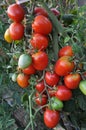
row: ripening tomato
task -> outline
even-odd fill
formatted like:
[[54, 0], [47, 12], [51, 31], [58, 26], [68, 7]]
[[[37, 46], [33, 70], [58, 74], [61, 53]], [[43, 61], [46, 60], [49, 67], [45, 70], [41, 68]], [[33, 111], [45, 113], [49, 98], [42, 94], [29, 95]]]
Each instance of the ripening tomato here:
[[20, 22], [24, 19], [24, 14], [25, 14], [24, 10], [20, 5], [16, 4], [13, 4], [9, 5], [9, 6], [7, 10], [8, 17], [12, 19], [13, 21]]
[[36, 16], [39, 15], [44, 15], [42, 16], [48, 17], [48, 14], [44, 8], [40, 7], [35, 7], [34, 9], [34, 13]]
[[13, 40], [10, 35], [10, 32], [9, 27], [5, 32], [4, 37], [5, 41], [9, 42], [7, 43], [12, 43]]
[[65, 46], [59, 50], [58, 56], [60, 57], [65, 56], [73, 56], [74, 54], [71, 46], [67, 45], [68, 46]]
[[47, 108], [44, 113], [44, 121], [45, 125], [49, 128], [53, 128], [57, 126], [56, 125], [59, 123], [60, 117], [60, 113], [59, 112], [54, 110], [49, 110], [51, 109]]
[[59, 77], [54, 71], [53, 73], [48, 71], [45, 73], [45, 80], [47, 84], [53, 87], [55, 85], [59, 82]]
[[70, 100], [72, 97], [72, 91], [69, 89], [64, 85], [59, 85], [58, 87], [57, 85], [57, 90], [55, 94], [55, 95], [59, 100], [64, 101]]
[[48, 37], [41, 34], [35, 33], [37, 34], [34, 34], [31, 40], [30, 41], [30, 42], [33, 47], [33, 48], [43, 50], [47, 48], [49, 40]]
[[19, 75], [18, 73], [17, 80], [18, 85], [22, 88], [24, 88], [28, 87], [29, 83], [29, 79], [30, 77], [29, 76], [22, 73], [20, 73]]
[[60, 14], [60, 12], [55, 8], [51, 8], [51, 10], [55, 16], [59, 16]]
[[55, 70], [56, 74], [58, 74], [60, 76], [64, 76], [68, 74], [72, 71], [73, 71], [74, 67], [75, 66], [73, 61], [72, 61], [70, 56], [63, 56], [61, 57], [57, 60], [57, 61], [55, 65]]
[[36, 69], [34, 68], [32, 64], [30, 65], [26, 68], [22, 70], [24, 74], [31, 75], [31, 74], [35, 74], [36, 73]]
[[39, 16], [36, 16], [32, 24], [32, 28], [35, 33], [41, 33], [39, 34], [49, 35], [47, 34], [51, 33], [52, 29], [52, 24], [50, 20], [46, 17], [42, 15], [37, 15]]
[[79, 84], [81, 80], [81, 78], [80, 74], [76, 73], [72, 74], [68, 74], [68, 75], [64, 77], [64, 82], [67, 88], [71, 89], [75, 89], [80, 86], [79, 85]]
[[38, 92], [41, 93], [45, 88], [44, 81], [43, 80], [41, 81], [38, 83], [37, 83], [35, 87]]
[[35, 97], [36, 95], [35, 101], [37, 105], [43, 106], [43, 105], [47, 104], [47, 96], [45, 94], [39, 95], [39, 93], [36, 93]]
[[24, 34], [24, 28], [23, 24], [14, 22], [14, 23], [11, 24], [9, 28], [10, 30], [10, 35], [13, 40], [19, 40], [23, 38]]
[[48, 56], [45, 52], [41, 51], [38, 52], [32, 55], [33, 65], [36, 70], [43, 70], [47, 67], [48, 63]]

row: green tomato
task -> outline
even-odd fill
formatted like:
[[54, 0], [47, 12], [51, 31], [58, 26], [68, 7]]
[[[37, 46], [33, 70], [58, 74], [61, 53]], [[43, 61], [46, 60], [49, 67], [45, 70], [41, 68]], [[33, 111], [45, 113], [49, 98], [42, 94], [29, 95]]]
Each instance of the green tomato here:
[[28, 54], [24, 54], [20, 55], [18, 62], [18, 66], [22, 69], [26, 68], [32, 63], [32, 59], [30, 55]]
[[86, 80], [82, 80], [79, 85], [79, 88], [84, 95], [86, 95]]
[[52, 97], [50, 101], [50, 105], [52, 109], [57, 110], [61, 110], [63, 107], [63, 102], [56, 97]]
[[15, 82], [17, 81], [17, 78], [18, 74], [16, 73], [15, 72], [12, 76], [12, 81]]

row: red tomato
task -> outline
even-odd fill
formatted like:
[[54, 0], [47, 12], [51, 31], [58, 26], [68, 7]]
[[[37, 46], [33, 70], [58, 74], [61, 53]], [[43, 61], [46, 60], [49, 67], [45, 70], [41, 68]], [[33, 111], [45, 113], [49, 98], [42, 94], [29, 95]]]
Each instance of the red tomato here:
[[76, 89], [78, 87], [81, 80], [81, 78], [80, 74], [76, 73], [74, 74], [70, 74], [64, 77], [64, 82], [67, 88], [68, 87], [70, 89]]
[[50, 20], [46, 17], [42, 15], [37, 15], [39, 16], [36, 16], [32, 24], [32, 28], [35, 33], [41, 33], [39, 34], [49, 35], [47, 34], [51, 33], [52, 29], [52, 24]]
[[65, 86], [63, 85], [59, 85], [58, 87], [57, 85], [57, 90], [55, 94], [55, 95], [59, 100], [66, 101], [71, 99], [72, 97], [72, 91]]
[[48, 89], [48, 92], [50, 97], [54, 97], [56, 92], [56, 90], [52, 89]]
[[15, 23], [15, 22], [11, 24], [9, 28], [10, 30], [10, 35], [13, 40], [19, 40], [23, 38], [24, 34], [24, 28], [23, 24], [19, 23]]
[[31, 75], [31, 74], [35, 74], [36, 70], [33, 66], [32, 64], [26, 68], [22, 70], [24, 74]]
[[52, 72], [54, 73], [47, 71], [45, 74], [45, 80], [48, 85], [52, 86], [56, 85], [59, 81], [59, 77], [56, 73]]
[[36, 89], [40, 94], [45, 88], [44, 81], [42, 80], [41, 82], [37, 83], [35, 87], [36, 87]]
[[59, 16], [60, 14], [60, 12], [55, 8], [51, 8], [51, 10], [55, 16]]
[[47, 104], [47, 96], [44, 94], [43, 93], [40, 97], [38, 93], [36, 93], [36, 97], [35, 101], [37, 105], [43, 106], [43, 105]]
[[42, 15], [46, 17], [48, 17], [48, 15], [45, 9], [41, 7], [35, 7], [34, 10], [34, 14], [37, 15]]
[[41, 51], [38, 52], [32, 55], [33, 65], [36, 70], [43, 70], [47, 67], [48, 63], [48, 56], [45, 52]]
[[72, 47], [68, 45], [66, 46], [65, 46], [59, 50], [58, 56], [60, 57], [65, 56], [73, 56], [74, 55], [73, 52]]
[[73, 61], [71, 61], [71, 57], [69, 56], [62, 56], [62, 57], [58, 59], [55, 65], [55, 70], [56, 74], [58, 74], [60, 76], [64, 76], [68, 74], [72, 71], [73, 71], [74, 67], [75, 66]]
[[60, 115], [58, 111], [52, 110], [51, 110], [47, 108], [45, 112], [44, 113], [44, 121], [45, 125], [49, 128], [53, 128], [58, 124], [60, 119]]
[[13, 21], [20, 22], [24, 19], [24, 14], [25, 14], [24, 10], [20, 5], [16, 4], [12, 4], [11, 6], [10, 4], [7, 10], [8, 17], [12, 19]]
[[35, 34], [34, 34], [31, 40], [30, 41], [30, 42], [33, 47], [33, 48], [43, 50], [47, 48], [49, 40], [48, 41], [48, 37], [41, 34], [37, 34], [39, 33]]
[[16, 79], [18, 84], [21, 88], [25, 88], [28, 87], [29, 83], [29, 78], [31, 78], [27, 75], [22, 74], [24, 73], [20, 73], [19, 75], [18, 73], [17, 79]]

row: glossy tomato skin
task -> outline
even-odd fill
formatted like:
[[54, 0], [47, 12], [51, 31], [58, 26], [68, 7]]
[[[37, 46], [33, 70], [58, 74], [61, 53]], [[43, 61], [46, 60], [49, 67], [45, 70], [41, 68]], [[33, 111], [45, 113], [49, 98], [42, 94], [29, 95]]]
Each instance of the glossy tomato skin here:
[[32, 64], [30, 65], [26, 68], [22, 70], [24, 74], [31, 75], [31, 74], [35, 74], [36, 73], [36, 69], [34, 68]]
[[9, 42], [7, 43], [12, 43], [13, 40], [10, 35], [10, 32], [9, 27], [5, 32], [4, 37], [5, 41]]
[[49, 43], [48, 37], [41, 34], [35, 33], [37, 34], [34, 34], [31, 40], [30, 41], [30, 42], [33, 47], [33, 48], [43, 50], [47, 48], [48, 46], [48, 41]]
[[37, 83], [35, 87], [36, 87], [36, 89], [40, 94], [45, 88], [44, 81], [42, 80], [41, 82]]
[[45, 35], [49, 35], [47, 34], [51, 33], [52, 29], [52, 24], [50, 20], [46, 17], [42, 15], [37, 15], [39, 16], [36, 16], [32, 24], [32, 28], [35, 33], [39, 33]]
[[81, 92], [85, 95], [86, 95], [86, 80], [81, 80], [80, 85], [79, 83], [79, 88]]
[[24, 14], [25, 14], [24, 10], [20, 5], [16, 4], [12, 4], [11, 6], [10, 4], [7, 10], [8, 17], [12, 19], [13, 21], [17, 22], [21, 22], [24, 18]]
[[54, 71], [53, 73], [48, 71], [45, 73], [45, 80], [48, 85], [52, 86], [57, 85], [57, 84], [59, 81], [59, 77]]
[[75, 66], [73, 61], [71, 61], [71, 57], [69, 56], [63, 56], [61, 57], [57, 60], [57, 61], [55, 65], [55, 70], [56, 74], [60, 76], [64, 76], [68, 74], [72, 71], [73, 71], [74, 67]]
[[74, 54], [71, 46], [67, 45], [68, 46], [65, 46], [59, 50], [58, 56], [60, 57], [65, 56], [73, 56]]
[[28, 87], [29, 83], [29, 78], [31, 78], [27, 75], [22, 74], [24, 73], [20, 73], [19, 75], [18, 73], [17, 80], [18, 85], [22, 88], [24, 88]]
[[35, 101], [37, 105], [42, 106], [46, 104], [47, 104], [47, 96], [44, 94], [43, 93], [40, 97], [38, 93], [36, 93], [36, 97]]
[[53, 111], [54, 110], [61, 110], [63, 107], [63, 102], [56, 97], [52, 97], [50, 100], [51, 105], [50, 103], [50, 105]]
[[71, 89], [75, 89], [79, 87], [79, 84], [81, 80], [81, 78], [80, 74], [76, 73], [72, 74], [70, 74], [64, 77], [64, 82], [67, 88]]
[[43, 70], [47, 67], [48, 63], [48, 56], [45, 52], [41, 51], [38, 52], [32, 55], [33, 65], [36, 70]]
[[72, 97], [72, 91], [69, 89], [64, 85], [59, 85], [57, 88], [57, 90], [55, 94], [55, 95], [59, 100], [64, 101], [70, 100]]
[[14, 23], [11, 24], [9, 28], [10, 30], [10, 35], [13, 40], [19, 40], [23, 38], [24, 34], [24, 28], [23, 24], [14, 22]]
[[60, 119], [60, 115], [58, 111], [52, 110], [51, 111], [48, 107], [44, 113], [44, 121], [45, 125], [49, 128], [53, 128], [58, 124]]
[[37, 15], [42, 15], [46, 17], [48, 17], [48, 15], [45, 9], [41, 7], [35, 7], [34, 9], [34, 13], [37, 17]]

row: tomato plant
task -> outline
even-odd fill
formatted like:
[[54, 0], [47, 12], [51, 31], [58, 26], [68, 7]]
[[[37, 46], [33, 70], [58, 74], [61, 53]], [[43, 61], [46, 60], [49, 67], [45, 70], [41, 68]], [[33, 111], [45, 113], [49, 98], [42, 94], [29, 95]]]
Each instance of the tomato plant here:
[[52, 29], [52, 24], [50, 20], [46, 17], [42, 15], [37, 15], [39, 16], [36, 16], [32, 24], [32, 28], [35, 33], [41, 33], [39, 34], [49, 35], [47, 34], [51, 33]]
[[45, 112], [44, 113], [44, 122], [46, 126], [50, 128], [54, 128], [59, 122], [60, 118], [60, 115], [58, 111], [52, 110], [51, 110], [47, 108]]
[[38, 49], [43, 50], [47, 48], [48, 46], [48, 41], [49, 43], [48, 37], [37, 33], [35, 34], [34, 34], [31, 40], [30, 41], [30, 42], [34, 49]]
[[32, 55], [33, 65], [36, 70], [44, 70], [48, 65], [48, 56], [45, 52], [41, 51], [40, 51], [36, 53], [35, 53]]
[[22, 74], [24, 73], [20, 73], [19, 75], [18, 73], [17, 80], [18, 85], [22, 88], [24, 88], [28, 87], [29, 83], [29, 76], [27, 75]]
[[72, 74], [70, 74], [64, 77], [64, 82], [67, 88], [68, 87], [70, 89], [75, 89], [79, 87], [79, 84], [81, 80], [81, 78], [80, 74], [76, 73]]
[[54, 73], [47, 71], [45, 74], [45, 80], [48, 85], [52, 86], [57, 85], [57, 84], [59, 81], [59, 77], [56, 73], [52, 72]]
[[55, 70], [56, 74], [58, 74], [60, 76], [64, 76], [68, 74], [72, 71], [73, 71], [74, 67], [74, 63], [71, 58], [70, 56], [62, 56], [62, 57], [58, 59], [55, 65]]
[[[21, 22], [24, 18], [25, 12], [23, 8], [19, 5], [15, 3], [10, 5], [9, 6], [7, 10], [8, 17], [12, 19], [13, 21], [17, 22]], [[15, 10], [15, 11], [14, 12], [14, 10]]]
[[58, 87], [57, 85], [57, 90], [55, 94], [55, 95], [59, 100], [66, 101], [71, 99], [72, 97], [72, 91], [69, 89], [64, 85], [59, 85]]
[[23, 24], [14, 22], [15, 23], [11, 23], [10, 28], [9, 26], [10, 34], [11, 38], [14, 40], [19, 40], [23, 38], [24, 34], [24, 28]]

